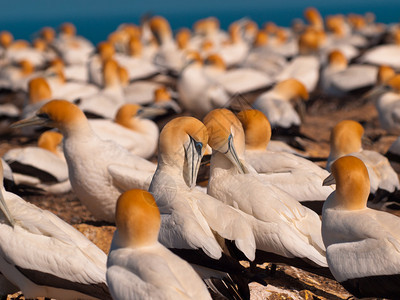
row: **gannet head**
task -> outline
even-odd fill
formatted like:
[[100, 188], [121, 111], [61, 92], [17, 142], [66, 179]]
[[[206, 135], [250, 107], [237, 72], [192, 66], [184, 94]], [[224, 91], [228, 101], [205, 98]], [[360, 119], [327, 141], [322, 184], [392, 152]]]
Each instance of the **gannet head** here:
[[118, 110], [115, 117], [115, 123], [130, 129], [136, 129], [135, 127], [134, 120], [140, 118], [150, 118], [165, 113], [164, 109], [155, 108], [151, 107], [143, 107], [137, 104], [128, 103], [121, 106]]
[[1, 31], [0, 34], [0, 45], [4, 48], [8, 48], [12, 43], [14, 39], [13, 35], [10, 32], [6, 31]]
[[308, 100], [309, 96], [308, 92], [304, 85], [299, 81], [296, 79], [291, 78], [282, 81], [278, 83], [274, 86], [273, 91], [277, 94], [284, 100], [296, 102], [297, 100], [301, 100], [305, 101]]
[[329, 53], [328, 58], [329, 64], [337, 69], [342, 69], [340, 70], [347, 68], [348, 63], [347, 59], [344, 55], [340, 50], [334, 50]]
[[155, 16], [150, 20], [149, 25], [151, 30], [159, 45], [161, 45], [167, 41], [172, 39], [172, 33], [169, 22], [163, 17], [159, 16]]
[[234, 23], [231, 23], [228, 29], [229, 34], [230, 38], [230, 41], [233, 43], [237, 43], [241, 41], [242, 39], [241, 33], [241, 29], [240, 25], [236, 22], [232, 22]]
[[191, 35], [190, 30], [186, 28], [181, 28], [176, 35], [175, 39], [179, 49], [183, 49], [182, 50], [187, 48]]
[[141, 33], [140, 29], [136, 24], [130, 23], [125, 23], [118, 27], [119, 31], [126, 35], [130, 38], [139, 38], [141, 37]]
[[278, 28], [278, 27], [275, 23], [270, 21], [270, 22], [265, 23], [263, 29], [264, 29], [266, 33], [271, 34], [275, 34]]
[[211, 54], [205, 59], [204, 64], [212, 66], [220, 70], [226, 70], [226, 65], [222, 57], [218, 54]]
[[256, 35], [254, 40], [253, 45], [255, 47], [260, 47], [264, 46], [268, 44], [268, 35], [265, 31], [261, 30], [259, 30]]
[[34, 125], [38, 125], [58, 128], [62, 132], [64, 136], [70, 131], [76, 129], [77, 132], [81, 128], [80, 124], [87, 121], [86, 117], [82, 111], [74, 104], [65, 100], [52, 100], [43, 105], [36, 113], [35, 116], [25, 119], [16, 122], [11, 125], [12, 128], [19, 128]]
[[359, 159], [353, 156], [345, 156], [336, 160], [331, 167], [331, 174], [324, 180], [323, 185], [329, 185], [336, 184], [336, 188], [334, 200], [334, 207], [336, 207], [348, 210], [356, 210], [366, 208], [368, 198], [370, 191], [370, 181], [367, 169], [364, 163]]
[[307, 28], [305, 32], [301, 34], [298, 40], [299, 48], [299, 53], [303, 55], [307, 55], [312, 54], [318, 52], [318, 51], [322, 45], [326, 40], [326, 36], [323, 30], [315, 30], [317, 29], [311, 27]]
[[28, 84], [28, 86], [29, 102], [33, 104], [41, 101], [50, 99], [52, 97], [52, 93], [50, 87], [45, 78], [41, 77], [36, 77], [38, 78], [31, 79]]
[[0, 208], [2, 212], [11, 226], [14, 226], [15, 222], [15, 221], [10, 212], [5, 201], [3, 193], [4, 187], [3, 185], [4, 177], [3, 165], [0, 161], [0, 184], [1, 182], [0, 188]]
[[51, 43], [54, 39], [56, 34], [54, 29], [50, 27], [43, 27], [40, 32], [40, 36], [43, 38], [46, 43]]
[[385, 65], [381, 65], [378, 70], [377, 79], [377, 83], [382, 85], [385, 84], [396, 75], [394, 69], [389, 66]]
[[345, 120], [336, 124], [331, 133], [330, 140], [330, 154], [329, 156], [333, 159], [352, 153], [362, 151], [362, 137], [364, 133], [364, 130], [361, 124], [355, 121], [349, 120]]
[[120, 247], [129, 247], [136, 248], [150, 246], [157, 243], [161, 220], [160, 213], [153, 196], [147, 191], [137, 189], [133, 189], [125, 192], [119, 196], [116, 206], [116, 213], [115, 217], [118, 234], [118, 243]]
[[166, 102], [171, 101], [171, 95], [167, 88], [164, 86], [162, 86], [158, 88], [154, 91], [154, 102], [157, 103], [162, 102]]
[[66, 22], [60, 25], [60, 32], [67, 36], [72, 37], [76, 35], [76, 28], [72, 23]]
[[32, 63], [28, 59], [24, 59], [20, 61], [19, 60], [19, 65], [21, 69], [21, 72], [23, 76], [27, 76], [33, 73], [34, 71], [34, 67]]
[[142, 54], [143, 48], [142, 43], [139, 37], [131, 37], [128, 43], [128, 52], [130, 56], [136, 57], [140, 57]]
[[243, 128], [245, 132], [245, 139], [246, 149], [253, 150], [258, 150], [265, 151], [271, 137], [271, 127], [269, 122], [267, 118], [261, 111], [254, 109], [250, 109], [248, 110], [244, 110], [238, 113], [237, 117], [241, 121]]
[[198, 172], [201, 160], [207, 145], [208, 137], [207, 129], [201, 121], [192, 117], [180, 117], [172, 120], [164, 126], [160, 134], [159, 143], [159, 157], [158, 161], [159, 167], [167, 167], [173, 170], [175, 170], [182, 175], [187, 185], [191, 188], [195, 186]]
[[17, 50], [28, 49], [30, 47], [30, 43], [28, 41], [24, 40], [15, 40], [9, 47], [10, 49]]
[[310, 7], [305, 9], [304, 14], [305, 19], [315, 28], [321, 30], [324, 28], [323, 21], [323, 20], [319, 12], [316, 8], [312, 7]]
[[59, 152], [58, 147], [61, 143], [63, 139], [63, 135], [61, 133], [54, 131], [45, 131], [39, 136], [38, 141], [38, 147], [49, 151], [59, 156]]
[[212, 149], [225, 155], [238, 170], [241, 173], [249, 173], [242, 161], [243, 159], [245, 148], [245, 140], [243, 128], [238, 118], [230, 111], [226, 109], [215, 109], [207, 114], [203, 120], [203, 121], [207, 128], [209, 136], [209, 140], [208, 143]]
[[334, 15], [332, 16], [328, 16], [326, 19], [326, 23], [327, 29], [328, 29], [333, 32], [336, 36], [341, 37], [342, 37], [346, 34], [345, 30], [344, 26], [345, 26], [344, 16], [342, 15]]
[[109, 42], [104, 41], [97, 44], [97, 52], [98, 52], [100, 57], [103, 62], [113, 57], [115, 53], [115, 50], [113, 46], [110, 42]]

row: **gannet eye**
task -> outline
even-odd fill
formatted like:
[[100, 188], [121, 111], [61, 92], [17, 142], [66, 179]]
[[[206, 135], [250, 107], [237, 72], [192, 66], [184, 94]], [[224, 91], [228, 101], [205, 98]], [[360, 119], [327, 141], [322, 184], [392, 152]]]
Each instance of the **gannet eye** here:
[[190, 136], [191, 142], [192, 143], [194, 144], [196, 151], [200, 156], [201, 154], [201, 152], [203, 147], [203, 143], [201, 142], [196, 141], [193, 137]]
[[37, 118], [38, 117], [42, 119], [50, 119], [49, 115], [45, 113], [39, 113], [41, 114], [37, 114]]
[[144, 111], [143, 109], [138, 109], [140, 110], [137, 110], [136, 114], [137, 116], [141, 115]]

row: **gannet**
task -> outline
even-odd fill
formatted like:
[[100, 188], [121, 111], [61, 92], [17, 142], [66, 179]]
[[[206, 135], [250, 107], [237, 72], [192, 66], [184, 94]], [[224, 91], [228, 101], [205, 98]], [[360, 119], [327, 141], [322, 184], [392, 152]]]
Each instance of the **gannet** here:
[[258, 173], [263, 174], [263, 180], [275, 185], [289, 194], [298, 201], [305, 201], [301, 204], [304, 204], [310, 200], [317, 200], [321, 201], [321, 205], [333, 190], [331, 187], [323, 187], [321, 183], [329, 174], [328, 172], [307, 159], [285, 152], [276, 152], [267, 150], [267, 146], [270, 140], [271, 134], [271, 127], [265, 115], [260, 111], [252, 109], [241, 111], [237, 116], [241, 122], [245, 133], [245, 141], [246, 147], [245, 156], [246, 162], [250, 164]]
[[104, 85], [103, 89], [96, 94], [89, 96], [81, 98], [79, 102], [79, 106], [84, 112], [96, 115], [105, 118], [112, 119], [115, 115], [118, 109], [121, 105], [125, 104], [125, 97], [121, 83], [121, 80], [119, 71], [119, 67], [117, 63], [114, 59], [109, 59], [104, 62], [103, 73], [103, 79]]
[[264, 113], [267, 117], [273, 128], [277, 127], [288, 128], [295, 126], [300, 126], [302, 116], [297, 113], [291, 102], [295, 103], [301, 115], [305, 113], [304, 101], [308, 100], [309, 95], [304, 85], [299, 81], [295, 79], [288, 79], [278, 83], [270, 90], [258, 96], [254, 103], [254, 107]]
[[[0, 195], [0, 207], [3, 213], [0, 224], [0, 272], [11, 282], [20, 288], [26, 298], [44, 297], [62, 299], [106, 299], [110, 298], [105, 276], [107, 255], [74, 228], [50, 212], [41, 209], [25, 201], [15, 194], [6, 191], [1, 184]], [[0, 164], [0, 178], [2, 183], [3, 172]]]
[[62, 135], [56, 132], [46, 131], [39, 136], [38, 146], [30, 146], [22, 148], [14, 148], [9, 150], [4, 154], [3, 158], [10, 166], [13, 171], [14, 183], [18, 185], [30, 186], [38, 189], [38, 191], [44, 191], [51, 194], [61, 194], [71, 191], [71, 186], [68, 175], [68, 168], [64, 156], [56, 149], [62, 140]]
[[388, 298], [393, 299], [398, 298], [400, 291], [399, 281], [400, 277], [400, 219], [395, 215], [367, 208], [367, 201], [370, 190], [368, 173], [367, 169], [361, 160], [353, 156], [345, 156], [335, 161], [331, 168], [332, 173], [323, 183], [327, 185], [336, 183], [336, 190], [327, 199], [323, 207], [322, 224], [322, 234], [324, 243], [326, 247], [326, 254], [329, 267], [336, 280], [340, 282], [348, 291], [358, 298], [371, 297]]
[[20, 127], [32, 125], [44, 125], [58, 128], [64, 137], [63, 150], [67, 161], [69, 176], [73, 190], [82, 203], [86, 206], [96, 219], [110, 222], [114, 221], [115, 203], [121, 192], [133, 188], [147, 188], [150, 182], [156, 166], [152, 163], [138, 156], [131, 154], [127, 150], [111, 141], [102, 141], [92, 130], [83, 112], [75, 105], [65, 100], [52, 100], [39, 109], [33, 117], [14, 123], [14, 127]]
[[160, 213], [153, 197], [149, 192], [141, 190], [129, 190], [121, 195], [117, 201], [116, 218], [117, 229], [114, 235], [107, 263], [107, 282], [114, 300], [139, 299], [211, 299], [206, 287], [198, 275], [188, 263], [170, 251], [157, 240], [161, 222]]
[[136, 104], [125, 104], [119, 108], [113, 121], [104, 119], [90, 119], [89, 123], [96, 135], [97, 135], [104, 140], [111, 140], [129, 150], [129, 152], [144, 158], [150, 158], [155, 153], [157, 146], [159, 134], [158, 126], [153, 121], [146, 119], [147, 115], [152, 117], [152, 109], [150, 108], [142, 107]]
[[364, 150], [362, 147], [362, 138], [364, 133], [364, 129], [358, 122], [350, 120], [345, 120], [336, 124], [331, 133], [330, 142], [331, 148], [327, 163], [327, 169], [329, 172], [331, 164], [337, 159], [346, 155], [352, 155], [362, 160], [367, 168], [370, 180], [370, 192], [379, 198], [381, 197], [379, 194], [386, 191], [386, 192], [392, 193], [400, 188], [399, 181], [396, 173], [391, 166], [387, 158], [375, 151]]
[[241, 123], [228, 109], [215, 109], [205, 117], [204, 122], [208, 130], [209, 136], [208, 144], [213, 148], [210, 176], [207, 193], [223, 202], [240, 210], [245, 214], [253, 226], [253, 233], [255, 237], [257, 250], [256, 261], [265, 260], [271, 262], [289, 262], [296, 266], [295, 261], [300, 263], [299, 267], [311, 267], [315, 273], [319, 270], [329, 276], [325, 255], [325, 251], [320, 230], [321, 223], [317, 214], [311, 210], [303, 206], [288, 194], [272, 184], [262, 181], [259, 174], [246, 162], [244, 157], [245, 145], [244, 133]]
[[337, 96], [343, 95], [361, 88], [373, 86], [376, 82], [378, 71], [377, 67], [368, 65], [354, 64], [348, 65], [348, 61], [341, 51], [337, 50], [334, 50], [329, 53], [328, 59], [329, 63], [324, 69], [321, 74], [321, 86], [324, 93]]

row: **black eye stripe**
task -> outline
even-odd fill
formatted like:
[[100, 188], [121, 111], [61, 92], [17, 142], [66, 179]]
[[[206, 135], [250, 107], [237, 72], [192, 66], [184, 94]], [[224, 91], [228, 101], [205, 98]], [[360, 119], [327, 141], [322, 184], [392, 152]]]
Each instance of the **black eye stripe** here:
[[49, 115], [45, 113], [41, 113], [36, 115], [40, 118], [46, 119], [49, 119]]

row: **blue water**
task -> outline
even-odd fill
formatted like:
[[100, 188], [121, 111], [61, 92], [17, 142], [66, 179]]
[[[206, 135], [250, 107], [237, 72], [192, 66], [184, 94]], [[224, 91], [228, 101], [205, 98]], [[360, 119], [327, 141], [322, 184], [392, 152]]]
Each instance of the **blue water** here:
[[375, 12], [378, 22], [391, 23], [400, 21], [400, 1], [391, 0], [373, 1], [375, 0], [353, 1], [338, 0], [334, 1], [300, 0], [271, 1], [263, 0], [244, 1], [240, 0], [221, 1], [215, 0], [205, 0], [196, 2], [188, 0], [177, 0], [161, 1], [151, 0], [143, 1], [121, 0], [117, 1], [95, 0], [75, 0], [63, 1], [37, 0], [33, 1], [23, 0], [15, 0], [1, 4], [3, 9], [0, 9], [0, 30], [10, 30], [17, 39], [32, 39], [37, 31], [44, 26], [58, 27], [62, 22], [69, 21], [74, 23], [78, 29], [78, 33], [88, 38], [95, 43], [106, 39], [108, 34], [114, 30], [120, 23], [127, 22], [139, 23], [141, 16], [146, 13], [163, 15], [169, 20], [174, 30], [183, 27], [191, 27], [196, 20], [210, 16], [218, 17], [223, 28], [227, 28], [230, 23], [243, 17], [249, 17], [261, 25], [268, 21], [272, 21], [281, 26], [290, 26], [292, 19], [301, 18], [305, 7], [314, 6], [318, 8], [323, 16], [340, 13], [356, 13]]

